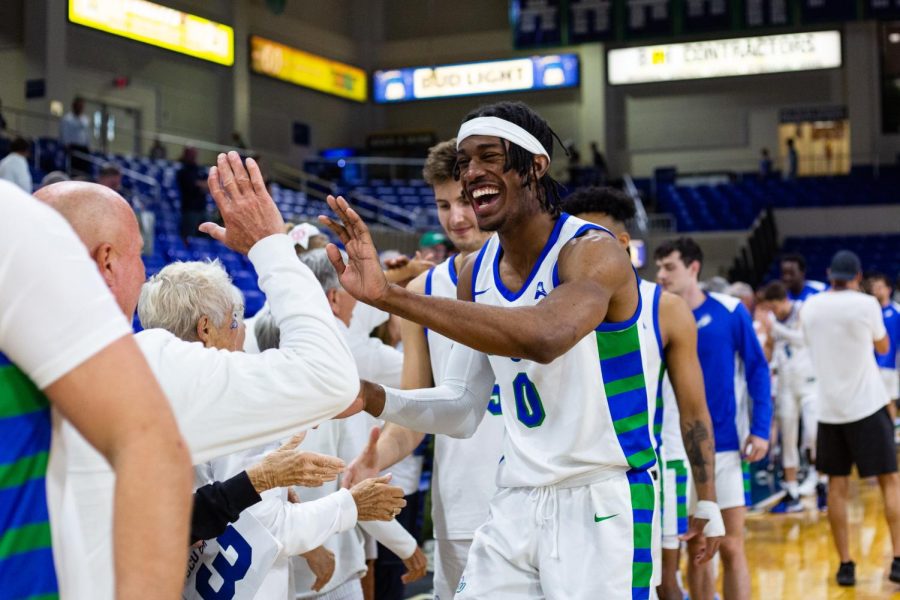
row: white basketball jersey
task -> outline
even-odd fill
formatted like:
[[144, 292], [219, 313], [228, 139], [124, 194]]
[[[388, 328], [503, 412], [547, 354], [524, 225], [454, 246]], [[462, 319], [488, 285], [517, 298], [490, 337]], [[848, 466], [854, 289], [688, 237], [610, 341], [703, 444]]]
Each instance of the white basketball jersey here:
[[[458, 439], [443, 435], [435, 435], [434, 470], [432, 485], [432, 516], [436, 539], [454, 540], [471, 539], [475, 530], [487, 520], [490, 500], [496, 493], [497, 465], [501, 457], [504, 426], [500, 413], [500, 405], [496, 392], [489, 403], [487, 413], [473, 436], [467, 439]], [[457, 298], [457, 275], [454, 256], [433, 268], [427, 275], [425, 293], [432, 296]], [[442, 335], [426, 330], [433, 376], [436, 386], [443, 381], [448, 355], [453, 342]]]
[[[602, 323], [563, 355], [546, 365], [524, 359], [488, 356], [500, 390], [502, 414], [506, 427], [504, 454], [498, 473], [498, 485], [502, 487], [532, 487], [563, 483], [575, 485], [594, 480], [603, 471], [645, 470], [653, 466], [656, 460], [650, 430], [642, 350], [646, 343], [641, 335], [639, 306], [632, 318], [622, 323]], [[497, 234], [490, 239], [478, 255], [473, 274], [473, 299], [478, 303], [506, 307], [535, 306], [559, 284], [557, 266], [558, 254], [566, 243], [589, 230], [609, 231], [564, 213], [558, 220], [537, 262], [520, 290], [511, 293], [498, 275], [502, 251]]]

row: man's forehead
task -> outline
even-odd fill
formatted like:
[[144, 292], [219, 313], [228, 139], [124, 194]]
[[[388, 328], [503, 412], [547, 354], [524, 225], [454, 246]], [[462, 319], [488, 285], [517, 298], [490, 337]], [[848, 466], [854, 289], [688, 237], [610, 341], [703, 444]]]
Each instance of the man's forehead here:
[[465, 154], [490, 148], [505, 148], [505, 143], [501, 138], [493, 136], [478, 135], [474, 135], [466, 138], [459, 143], [457, 151], [458, 154]]

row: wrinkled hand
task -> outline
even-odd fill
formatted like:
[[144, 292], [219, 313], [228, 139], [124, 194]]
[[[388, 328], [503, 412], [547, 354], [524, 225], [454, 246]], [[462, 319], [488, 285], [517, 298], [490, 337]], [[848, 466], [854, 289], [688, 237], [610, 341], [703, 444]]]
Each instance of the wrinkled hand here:
[[356, 504], [359, 521], [369, 521], [373, 520], [390, 521], [397, 515], [406, 504], [404, 497], [403, 490], [399, 487], [387, 485], [392, 476], [389, 474], [381, 477], [366, 479], [350, 488], [350, 492]]
[[380, 427], [373, 427], [370, 433], [369, 441], [359, 456], [355, 458], [345, 470], [342, 482], [343, 487], [349, 488], [364, 480], [377, 477], [379, 473], [378, 464], [377, 442], [379, 438], [381, 431]]
[[313, 591], [318, 592], [329, 582], [333, 575], [335, 568], [335, 560], [334, 555], [331, 551], [321, 546], [301, 555], [307, 562], [310, 569], [316, 578], [311, 588]]
[[743, 458], [749, 462], [757, 462], [766, 456], [769, 446], [769, 442], [755, 435], [749, 435], [744, 444], [742, 452]]
[[285, 445], [265, 456], [263, 460], [246, 471], [258, 493], [270, 489], [298, 485], [309, 487], [317, 487], [326, 482], [335, 480], [344, 469], [344, 462], [340, 459], [312, 452], [297, 452], [296, 449], [305, 437], [306, 432], [293, 436]]
[[689, 560], [692, 560], [694, 564], [699, 566], [711, 560], [716, 553], [722, 540], [722, 536], [714, 537], [707, 537], [702, 533], [709, 520], [691, 517], [690, 516], [688, 531], [678, 538], [688, 543]]
[[227, 154], [218, 154], [217, 165], [210, 168], [208, 178], [209, 190], [221, 214], [225, 224], [224, 228], [214, 223], [206, 222], [200, 225], [199, 229], [233, 250], [246, 255], [256, 242], [270, 235], [284, 233], [284, 220], [266, 188], [264, 180], [258, 165], [251, 157], [246, 160], [246, 169], [237, 152], [232, 151]]
[[407, 571], [401, 578], [403, 584], [407, 584], [415, 581], [425, 576], [427, 572], [427, 560], [421, 549], [417, 546], [414, 553], [408, 558], [403, 560], [405, 566]]
[[340, 223], [323, 215], [319, 215], [319, 222], [333, 231], [344, 245], [348, 258], [348, 264], [344, 263], [337, 246], [330, 244], [326, 247], [327, 254], [339, 276], [343, 289], [359, 300], [375, 306], [387, 293], [389, 285], [381, 266], [377, 251], [370, 235], [368, 228], [359, 216], [341, 196], [336, 197], [329, 195], [326, 202], [339, 218]]

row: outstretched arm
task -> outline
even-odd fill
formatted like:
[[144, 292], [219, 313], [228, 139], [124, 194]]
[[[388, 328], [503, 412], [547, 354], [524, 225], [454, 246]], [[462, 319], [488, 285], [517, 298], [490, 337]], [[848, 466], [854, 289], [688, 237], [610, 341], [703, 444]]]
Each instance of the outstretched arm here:
[[[559, 255], [560, 284], [536, 306], [512, 308], [493, 307], [441, 298], [420, 296], [388, 283], [384, 278], [368, 228], [343, 198], [329, 197], [329, 204], [341, 219], [341, 224], [323, 216], [319, 219], [334, 231], [345, 245], [349, 262], [345, 265], [336, 247], [330, 245], [327, 252], [340, 276], [344, 289], [361, 300], [415, 322], [483, 353], [520, 358], [547, 363], [564, 354], [607, 317], [613, 302], [619, 314], [609, 314], [617, 320], [627, 320], [637, 306], [637, 292], [632, 269], [627, 256], [613, 238], [604, 234], [589, 233], [569, 243]], [[470, 299], [473, 262], [468, 260], [461, 271], [458, 289], [459, 299]]]

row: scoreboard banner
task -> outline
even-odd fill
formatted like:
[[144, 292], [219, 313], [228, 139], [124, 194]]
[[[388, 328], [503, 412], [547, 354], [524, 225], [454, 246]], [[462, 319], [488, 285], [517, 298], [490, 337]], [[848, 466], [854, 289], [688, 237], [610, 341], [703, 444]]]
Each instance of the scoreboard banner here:
[[70, 22], [172, 51], [231, 67], [234, 62], [234, 35], [232, 27], [144, 0], [68, 0], [68, 17]]
[[376, 103], [384, 103], [521, 91], [577, 87], [579, 83], [579, 61], [576, 54], [552, 55], [427, 67], [375, 71], [373, 96]]
[[250, 39], [250, 67], [253, 72], [329, 94], [360, 102], [367, 101], [367, 74], [362, 69], [333, 60], [318, 56], [286, 45], [253, 35]]
[[608, 82], [614, 85], [760, 74], [834, 68], [841, 66], [841, 36], [839, 31], [826, 31], [670, 44], [615, 49], [608, 52]]

